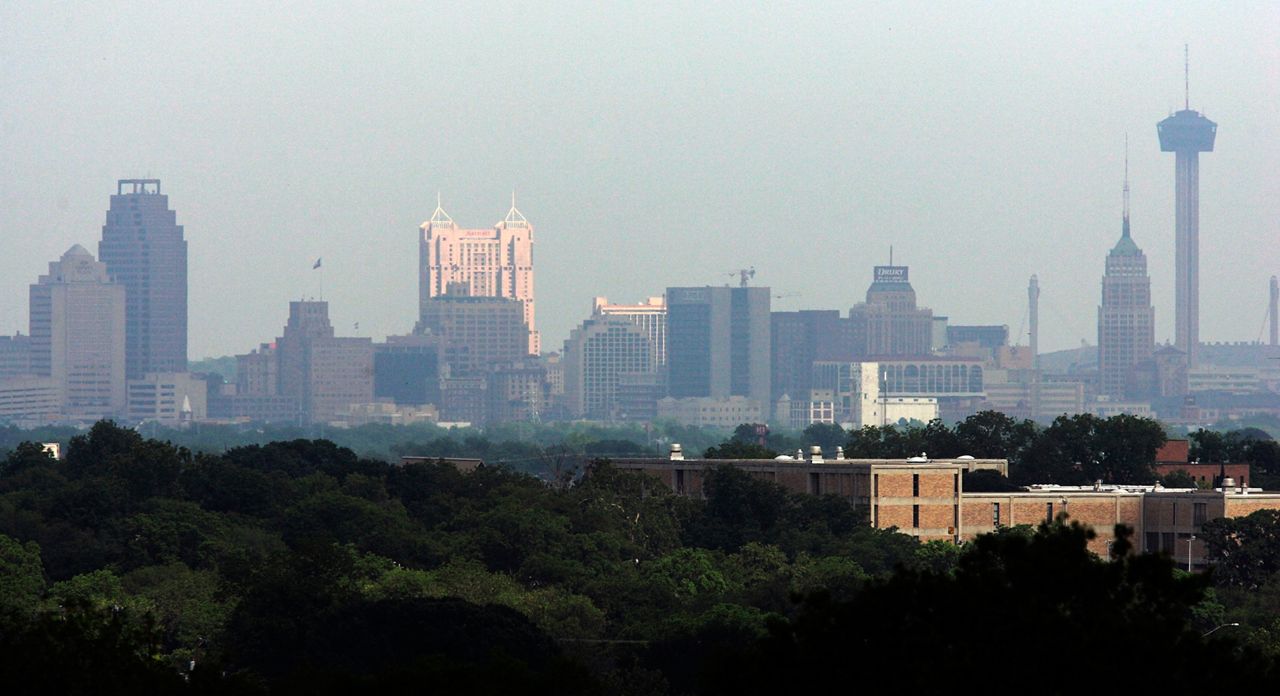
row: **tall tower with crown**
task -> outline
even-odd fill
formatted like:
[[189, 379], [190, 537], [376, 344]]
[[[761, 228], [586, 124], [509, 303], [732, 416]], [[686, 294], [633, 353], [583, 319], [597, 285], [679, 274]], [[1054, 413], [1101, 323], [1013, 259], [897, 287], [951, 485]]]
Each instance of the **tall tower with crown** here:
[[462, 295], [505, 298], [521, 302], [529, 334], [528, 351], [532, 356], [540, 352], [540, 340], [535, 323], [533, 255], [533, 227], [516, 206], [513, 192], [510, 210], [492, 229], [461, 229], [443, 209], [438, 196], [437, 207], [430, 219], [420, 225], [419, 301], [421, 318], [427, 303], [433, 298], [443, 295]]
[[1150, 282], [1145, 255], [1132, 239], [1130, 229], [1127, 142], [1123, 193], [1122, 234], [1107, 256], [1102, 284], [1101, 303], [1098, 310], [1099, 393], [1112, 398], [1123, 398], [1134, 395], [1128, 393], [1134, 366], [1151, 358], [1154, 348], [1154, 308], [1151, 303]]
[[1176, 240], [1175, 261], [1175, 317], [1176, 321], [1175, 346], [1186, 354], [1188, 367], [1196, 365], [1199, 342], [1198, 308], [1199, 280], [1199, 181], [1198, 156], [1200, 152], [1211, 152], [1214, 148], [1217, 124], [1189, 108], [1189, 64], [1184, 50], [1184, 109], [1157, 123], [1157, 129], [1162, 152], [1175, 152], [1175, 236]]

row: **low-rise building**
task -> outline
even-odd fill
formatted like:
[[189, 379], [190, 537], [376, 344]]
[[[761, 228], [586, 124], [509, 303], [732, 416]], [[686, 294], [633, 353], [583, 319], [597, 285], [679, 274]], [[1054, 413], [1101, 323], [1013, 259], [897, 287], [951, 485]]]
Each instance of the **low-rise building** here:
[[875, 528], [892, 528], [923, 540], [947, 540], [959, 543], [1004, 527], [1039, 524], [1061, 518], [1091, 527], [1096, 535], [1089, 543], [1090, 551], [1106, 556], [1115, 542], [1115, 525], [1122, 524], [1134, 531], [1130, 540], [1136, 551], [1169, 553], [1178, 562], [1194, 568], [1205, 566], [1205, 548], [1198, 536], [1207, 520], [1248, 515], [1260, 509], [1280, 509], [1280, 492], [1266, 492], [1240, 484], [1228, 477], [1217, 489], [1170, 489], [1155, 485], [1105, 485], [1099, 482], [1091, 486], [1036, 485], [1008, 492], [966, 492], [963, 488], [964, 472], [990, 469], [1007, 476], [1007, 460], [965, 457], [933, 460], [923, 456], [902, 460], [845, 459], [838, 448], [835, 458], [827, 458], [814, 446], [808, 455], [780, 456], [774, 459], [685, 459], [680, 446], [674, 444], [668, 458], [620, 458], [611, 460], [617, 468], [647, 472], [681, 495], [702, 496], [705, 474], [711, 468], [727, 464], [795, 493], [838, 495], [866, 512], [869, 523]]

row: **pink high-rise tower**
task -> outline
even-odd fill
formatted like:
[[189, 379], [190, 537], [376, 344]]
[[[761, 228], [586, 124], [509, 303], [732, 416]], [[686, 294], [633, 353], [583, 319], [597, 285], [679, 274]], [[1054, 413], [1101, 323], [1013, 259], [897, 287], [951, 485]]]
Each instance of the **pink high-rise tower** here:
[[528, 352], [534, 356], [540, 353], [540, 338], [535, 326], [533, 255], [533, 227], [515, 206], [514, 193], [511, 208], [504, 218], [491, 229], [466, 229], [459, 227], [439, 204], [430, 219], [421, 225], [419, 282], [420, 290], [420, 319], [428, 301], [434, 297], [449, 294], [508, 298], [522, 302], [524, 319], [529, 330]]

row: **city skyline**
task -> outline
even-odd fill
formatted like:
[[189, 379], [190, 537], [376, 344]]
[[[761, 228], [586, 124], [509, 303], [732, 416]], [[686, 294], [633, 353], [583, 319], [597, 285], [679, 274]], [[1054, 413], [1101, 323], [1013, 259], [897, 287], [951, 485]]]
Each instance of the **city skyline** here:
[[[1273, 240], [1280, 215], [1280, 185], [1266, 164], [1277, 159], [1277, 115], [1258, 106], [1280, 98], [1280, 49], [1265, 39], [1280, 10], [1139, 7], [1120, 11], [1097, 5], [1078, 12], [1013, 10], [985, 18], [975, 5], [941, 12], [867, 7], [860, 13], [823, 7], [811, 17], [750, 11], [731, 18], [712, 10], [660, 20], [640, 10], [585, 13], [588, 27], [654, 24], [620, 33], [585, 70], [584, 99], [574, 100], [565, 81], [589, 34], [563, 27], [556, 12], [518, 18], [542, 37], [522, 63], [500, 58], [449, 74], [458, 58], [389, 60], [386, 75], [359, 85], [376, 61], [341, 58], [398, 22], [407, 30], [425, 20], [409, 11], [351, 18], [352, 38], [331, 46], [298, 32], [272, 46], [268, 30], [245, 37], [246, 54], [226, 64], [174, 44], [208, 28], [202, 48], [216, 47], [233, 29], [204, 10], [131, 14], [130, 8], [39, 13], [0, 9], [0, 38], [13, 57], [0, 79], [13, 100], [0, 107], [7, 153], [0, 230], [12, 247], [0, 264], [4, 295], [18, 298], [43, 263], [75, 243], [91, 244], [101, 223], [104, 193], [120, 178], [154, 175], [163, 180], [191, 247], [191, 358], [241, 353], [272, 334], [283, 301], [318, 295], [321, 273], [339, 332], [385, 337], [412, 326], [415, 278], [412, 230], [428, 215], [438, 189], [459, 221], [499, 220], [512, 187], [539, 228], [539, 324], [549, 351], [582, 319], [582, 302], [595, 295], [640, 299], [670, 285], [723, 285], [734, 268], [755, 266], [757, 284], [791, 296], [775, 309], [847, 309], [862, 288], [833, 291], [819, 278], [882, 264], [891, 244], [912, 272], [920, 303], [958, 323], [1026, 326], [1022, 285], [1032, 273], [1041, 278], [1042, 352], [1093, 342], [1096, 262], [1113, 241], [1114, 183], [1121, 168], [1116, 145], [1127, 131], [1134, 144], [1134, 213], [1150, 263], [1159, 344], [1173, 338], [1173, 190], [1168, 157], [1161, 154], [1150, 124], [1183, 105], [1182, 44], [1191, 43], [1190, 104], [1224, 125], [1213, 157], [1201, 162], [1201, 339], [1255, 340], [1267, 308], [1267, 283], [1280, 264]], [[665, 29], [679, 37], [720, 25], [728, 37], [763, 37], [772, 23], [791, 28], [810, 44], [755, 58], [721, 35], [694, 53], [658, 40]], [[334, 121], [294, 90], [332, 82], [342, 104], [368, 97], [385, 115], [361, 108]], [[404, 107], [416, 91], [451, 94], [437, 116], [421, 116], [368, 90], [399, 81]], [[277, 47], [298, 78], [296, 87], [274, 68], [249, 78], [235, 69]], [[481, 31], [512, 32], [446, 9], [438, 23], [464, 37]], [[0, 306], [0, 331], [11, 334], [26, 327], [24, 302]], [[175, 105], [164, 117], [146, 117], [147, 139], [120, 128], [163, 102]], [[115, 42], [129, 40], [145, 58], [121, 71]], [[984, 281], [954, 288], [955, 267], [982, 268]], [[975, 25], [1008, 42], [998, 51], [965, 34]], [[751, 115], [719, 110], [719, 94], [752, 103]], [[301, 22], [326, 37], [336, 18], [320, 13]], [[98, 107], [83, 114], [66, 103], [74, 93]], [[803, 244], [777, 244], [791, 228], [804, 233]], [[660, 47], [649, 63], [636, 62], [642, 49]], [[78, 149], [57, 148], [55, 138], [76, 138]], [[1053, 117], [1056, 131], [1032, 128]]]

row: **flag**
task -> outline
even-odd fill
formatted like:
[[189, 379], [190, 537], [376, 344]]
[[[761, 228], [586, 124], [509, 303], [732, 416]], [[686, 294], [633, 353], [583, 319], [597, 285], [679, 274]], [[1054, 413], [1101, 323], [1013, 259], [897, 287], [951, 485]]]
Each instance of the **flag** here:
[[317, 258], [312, 267], [312, 270], [321, 268], [322, 263], [322, 259], [321, 258]]

